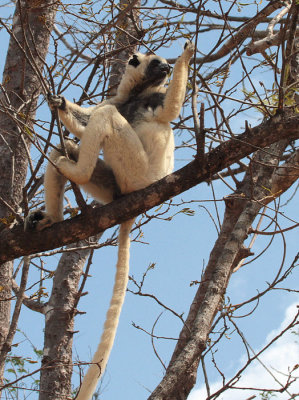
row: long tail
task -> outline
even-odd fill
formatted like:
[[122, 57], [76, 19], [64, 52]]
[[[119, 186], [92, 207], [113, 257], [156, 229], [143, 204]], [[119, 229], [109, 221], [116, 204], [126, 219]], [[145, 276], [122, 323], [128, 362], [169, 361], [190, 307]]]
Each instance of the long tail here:
[[130, 231], [135, 219], [131, 219], [120, 225], [120, 228], [118, 240], [118, 257], [113, 293], [107, 314], [101, 339], [91, 364], [84, 378], [79, 392], [75, 400], [90, 400], [96, 389], [97, 384], [100, 378], [103, 374], [113, 345], [117, 329], [120, 314], [124, 300], [128, 281], [129, 267]]

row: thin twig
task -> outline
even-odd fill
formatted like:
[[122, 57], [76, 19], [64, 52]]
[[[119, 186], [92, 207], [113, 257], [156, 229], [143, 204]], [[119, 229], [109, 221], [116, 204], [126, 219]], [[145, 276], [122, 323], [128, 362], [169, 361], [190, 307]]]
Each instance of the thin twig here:
[[17, 299], [12, 318], [9, 330], [5, 342], [2, 347], [0, 355], [0, 370], [2, 370], [5, 362], [6, 357], [8, 353], [11, 349], [13, 339], [17, 329], [17, 326], [25, 291], [27, 282], [30, 263], [31, 257], [24, 257], [24, 262], [22, 272], [20, 287], [19, 291], [17, 295]]

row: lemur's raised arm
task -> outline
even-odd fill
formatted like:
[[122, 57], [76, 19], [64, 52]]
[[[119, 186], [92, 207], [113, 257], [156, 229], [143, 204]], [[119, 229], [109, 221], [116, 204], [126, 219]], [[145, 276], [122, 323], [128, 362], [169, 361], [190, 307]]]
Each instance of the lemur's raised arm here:
[[[79, 147], [71, 141], [65, 141], [70, 159], [60, 155], [56, 150], [49, 155], [57, 168], [49, 163], [45, 175], [45, 198], [46, 212], [36, 211], [28, 216], [25, 226], [26, 230], [34, 229], [41, 230], [50, 225], [63, 219], [63, 195], [66, 178], [80, 185], [96, 199], [107, 204], [119, 195], [141, 189], [172, 172], [174, 161], [174, 140], [170, 122], [178, 116], [184, 100], [187, 82], [189, 62], [194, 52], [194, 44], [188, 43], [175, 65], [172, 79], [167, 89], [164, 85], [171, 70], [166, 60], [155, 55], [134, 54], [129, 61], [124, 75], [117, 90], [116, 96], [90, 108], [79, 107], [60, 96], [48, 96], [49, 107], [58, 109], [60, 118], [66, 128], [81, 140]], [[129, 250], [130, 242], [129, 235], [134, 219], [120, 225], [118, 258], [114, 289], [101, 340], [78, 394], [77, 400], [90, 400], [98, 382], [104, 371], [113, 343], [126, 290], [129, 268]], [[98, 158], [100, 150], [103, 150], [104, 161]]]

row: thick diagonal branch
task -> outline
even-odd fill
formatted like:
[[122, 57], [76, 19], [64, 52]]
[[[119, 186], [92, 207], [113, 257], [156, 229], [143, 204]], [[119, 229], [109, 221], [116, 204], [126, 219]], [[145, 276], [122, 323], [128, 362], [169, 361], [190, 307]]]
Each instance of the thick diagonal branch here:
[[[95, 208], [90, 207], [83, 213], [74, 218], [52, 226], [44, 231], [42, 236], [38, 233], [23, 233], [23, 226], [18, 226], [9, 231], [3, 231], [0, 237], [0, 261], [4, 262], [17, 257], [51, 249], [87, 238], [137, 215], [158, 205], [170, 198], [183, 192], [196, 185], [209, 179], [209, 177], [229, 166], [260, 148], [267, 146], [281, 139], [285, 138], [292, 140], [299, 137], [299, 116], [284, 117], [280, 114], [262, 124], [241, 134], [222, 144], [207, 154], [205, 163], [199, 163], [195, 160], [176, 172], [142, 190], [131, 193], [103, 207]], [[265, 153], [270, 152], [266, 148]]]

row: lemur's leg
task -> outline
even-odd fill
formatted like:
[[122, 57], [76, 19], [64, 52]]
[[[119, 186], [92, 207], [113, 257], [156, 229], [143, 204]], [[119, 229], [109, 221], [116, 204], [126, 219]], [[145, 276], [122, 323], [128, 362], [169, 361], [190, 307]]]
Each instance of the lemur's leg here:
[[[103, 148], [105, 161], [112, 169], [122, 193], [126, 193], [140, 188], [140, 180], [145, 179], [141, 177], [148, 176], [148, 157], [138, 136], [124, 117], [118, 111], [114, 105], [105, 105], [105, 106], [95, 109], [91, 116], [81, 139], [78, 163], [69, 160], [64, 157], [60, 157], [57, 162], [57, 166], [63, 175], [74, 182], [82, 185], [88, 182], [94, 170], [98, 157], [100, 149]], [[143, 187], [147, 185], [149, 183], [144, 183]]]
[[[63, 220], [63, 207], [64, 189], [66, 182], [66, 178], [60, 174], [54, 166], [49, 162], [47, 165], [44, 177], [45, 199], [45, 205], [47, 217], [51, 220], [51, 224], [52, 223], [58, 222]], [[50, 160], [55, 164], [61, 155], [60, 151], [54, 150], [50, 154]], [[69, 148], [66, 141], [66, 148], [69, 149]]]
[[[45, 192], [45, 212], [38, 210], [33, 212], [28, 215], [25, 221], [25, 230], [42, 230], [56, 222], [63, 220], [63, 201], [65, 184], [67, 179], [49, 162], [46, 169], [44, 180]], [[95, 198], [101, 202], [106, 203], [110, 202], [120, 195], [120, 190], [117, 185], [112, 169], [102, 160], [98, 159], [95, 169], [88, 184], [82, 186], [85, 191], [89, 193]], [[79, 156], [79, 146], [70, 140], [66, 140], [65, 144], [68, 155], [73, 161], [77, 161]], [[58, 158], [60, 158], [62, 153], [56, 150], [52, 150], [50, 154], [50, 158], [52, 162], [56, 163]]]
[[[63, 220], [63, 205], [64, 189], [66, 181], [66, 178], [58, 172], [56, 168], [49, 162], [46, 169], [44, 178], [45, 196], [45, 206], [46, 210], [45, 212], [38, 210], [31, 213], [26, 217], [24, 227], [25, 231], [30, 230], [42, 230], [56, 222]], [[52, 162], [56, 163], [61, 154], [58, 150], [52, 150], [49, 157]], [[70, 150], [66, 140], [65, 143], [69, 154]]]
[[172, 79], [168, 88], [166, 94], [164, 101], [163, 106], [158, 109], [156, 113], [158, 119], [163, 122], [170, 122], [177, 118], [178, 118], [179, 114], [185, 98], [186, 87], [188, 78], [188, 68], [190, 60], [194, 53], [195, 48], [193, 43], [187, 42], [183, 53], [177, 60], [174, 67]]
[[[91, 177], [90, 181], [82, 186], [83, 190], [88, 193], [94, 198], [100, 202], [106, 204], [120, 197], [121, 193], [116, 181], [114, 174], [111, 168], [102, 160], [98, 158], [96, 165]], [[79, 154], [79, 147], [78, 152]]]
[[84, 132], [89, 120], [91, 114], [94, 107], [84, 108], [77, 105], [69, 101], [62, 96], [58, 95], [53, 95], [49, 94], [47, 98], [50, 109], [58, 109], [59, 118], [60, 118], [66, 128], [77, 137], [80, 138]]

